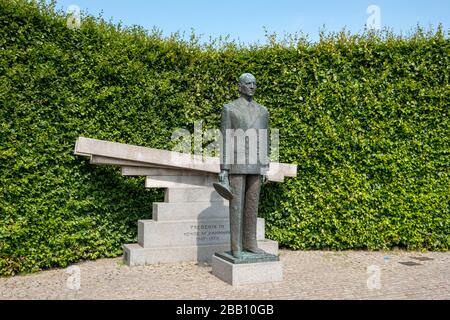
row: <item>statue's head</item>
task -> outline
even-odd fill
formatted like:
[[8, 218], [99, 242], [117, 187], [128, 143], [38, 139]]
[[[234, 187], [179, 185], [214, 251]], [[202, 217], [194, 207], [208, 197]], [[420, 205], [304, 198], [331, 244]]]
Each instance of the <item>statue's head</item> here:
[[243, 73], [239, 78], [238, 89], [240, 93], [240, 94], [248, 97], [252, 97], [255, 93], [257, 87], [256, 84], [256, 79], [252, 74], [248, 73]]

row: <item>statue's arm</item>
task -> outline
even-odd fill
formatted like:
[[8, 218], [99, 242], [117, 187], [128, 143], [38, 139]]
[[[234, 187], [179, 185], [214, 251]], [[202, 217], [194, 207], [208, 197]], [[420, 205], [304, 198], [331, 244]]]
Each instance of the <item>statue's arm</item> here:
[[267, 108], [265, 114], [263, 118], [263, 123], [262, 125], [263, 129], [267, 130], [266, 137], [266, 155], [265, 159], [267, 159], [267, 163], [262, 163], [261, 166], [261, 175], [262, 183], [264, 184], [268, 182], [267, 172], [269, 171], [270, 159], [269, 160], [270, 152], [270, 146], [269, 123], [269, 114], [267, 110]]
[[263, 125], [264, 129], [268, 130], [267, 131], [266, 140], [266, 149], [267, 163], [262, 166], [266, 168], [269, 170], [270, 158], [269, 160], [270, 152], [270, 141], [269, 122], [269, 114], [267, 110], [266, 108], [266, 110]]
[[231, 124], [231, 120], [230, 111], [227, 105], [225, 105], [222, 110], [221, 119], [221, 128], [222, 140], [221, 161], [220, 163], [221, 175], [228, 175], [228, 171], [230, 170], [231, 166], [231, 162], [227, 155], [227, 145], [230, 143], [227, 141], [227, 137], [226, 133], [227, 129], [232, 129]]

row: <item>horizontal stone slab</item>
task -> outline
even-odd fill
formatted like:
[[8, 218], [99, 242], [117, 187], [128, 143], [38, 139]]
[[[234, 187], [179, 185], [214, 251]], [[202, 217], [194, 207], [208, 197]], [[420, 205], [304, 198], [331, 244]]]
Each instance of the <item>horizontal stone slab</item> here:
[[165, 202], [169, 203], [190, 202], [199, 202], [206, 201], [215, 202], [228, 203], [228, 201], [223, 198], [217, 193], [213, 187], [207, 187], [203, 188], [167, 188], [165, 191]]
[[224, 219], [228, 217], [229, 213], [229, 208], [228, 203], [222, 202], [193, 202], [177, 203], [155, 202], [153, 204], [153, 220], [158, 221], [170, 221], [189, 220]]
[[269, 170], [267, 174], [267, 177], [269, 181], [279, 182], [283, 182], [285, 177], [296, 177], [297, 173], [297, 167], [298, 166], [289, 164], [272, 162], [269, 165]]
[[[139, 245], [146, 248], [153, 247], [164, 247], [190, 245], [197, 245], [226, 244], [230, 242], [230, 232], [229, 220], [228, 217], [224, 219], [190, 220], [184, 221], [167, 221], [163, 222], [152, 220], [138, 220], [138, 241]], [[257, 223], [257, 240], [265, 240], [265, 223], [263, 218], [258, 218]]]
[[146, 176], [145, 187], [148, 188], [169, 188], [204, 187], [212, 187], [213, 183], [218, 181], [217, 176], [209, 176], [202, 175], [198, 176]]
[[265, 219], [263, 218], [257, 218], [257, 240], [264, 240], [265, 238]]
[[[124, 263], [129, 266], [147, 265], [159, 263], [163, 263], [186, 262], [190, 261], [199, 262], [210, 262], [215, 252], [221, 252], [230, 250], [230, 245], [228, 244], [205, 245], [193, 246], [165, 247], [158, 247], [144, 248], [138, 244], [126, 244], [123, 246], [124, 252]], [[258, 243], [258, 247], [269, 253], [278, 255], [278, 243], [271, 240], [260, 240]]]
[[187, 246], [221, 244], [228, 243], [230, 239], [229, 224], [227, 219], [210, 219], [206, 221], [193, 220], [189, 221], [170, 221], [164, 222], [152, 220], [138, 220], [138, 241], [139, 245], [146, 248], [153, 247], [158, 247]]
[[160, 168], [152, 167], [154, 168], [146, 167], [122, 166], [121, 170], [122, 176], [207, 176], [216, 177], [218, 174], [203, 171], [182, 169], [164, 168]]

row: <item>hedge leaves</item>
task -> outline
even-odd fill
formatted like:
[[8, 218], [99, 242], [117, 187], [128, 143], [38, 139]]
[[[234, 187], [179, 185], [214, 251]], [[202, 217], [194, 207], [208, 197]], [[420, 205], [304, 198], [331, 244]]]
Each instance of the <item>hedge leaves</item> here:
[[200, 45], [194, 35], [189, 42], [177, 37], [163, 38], [159, 33], [111, 25], [100, 18], [82, 17], [81, 29], [67, 29], [65, 16], [44, 3], [0, 0], [0, 275], [9, 275], [69, 264], [80, 260], [121, 255], [123, 243], [136, 242], [137, 220], [151, 217], [151, 202], [162, 201], [162, 190], [145, 190], [142, 178], [122, 177], [116, 167], [92, 167], [87, 160], [73, 155], [74, 141], [81, 136], [170, 150], [170, 136], [176, 127], [192, 131], [194, 121], [202, 120], [204, 129], [219, 127], [221, 105], [237, 97], [236, 80], [242, 72], [251, 72], [256, 76], [259, 88], [256, 99], [270, 110], [270, 127], [280, 129], [280, 161], [298, 164], [298, 176], [279, 184], [269, 184], [263, 188], [260, 213], [267, 221], [267, 236], [292, 249], [386, 249], [396, 247], [430, 250], [448, 250], [450, 243], [450, 135], [449, 124], [450, 88], [450, 41], [441, 29], [427, 33], [418, 28], [410, 37], [381, 34], [350, 35], [342, 33], [325, 36], [315, 45], [302, 38], [288, 44], [275, 40], [267, 45], [245, 47], [229, 41]]

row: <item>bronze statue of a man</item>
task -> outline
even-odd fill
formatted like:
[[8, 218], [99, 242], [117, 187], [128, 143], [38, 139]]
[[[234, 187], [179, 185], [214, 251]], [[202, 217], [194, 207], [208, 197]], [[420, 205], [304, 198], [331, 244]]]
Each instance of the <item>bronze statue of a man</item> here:
[[221, 129], [223, 140], [223, 145], [221, 155], [221, 172], [218, 180], [225, 185], [230, 185], [231, 196], [229, 209], [230, 217], [231, 253], [238, 260], [249, 253], [264, 254], [265, 252], [258, 248], [256, 233], [259, 198], [261, 185], [266, 179], [266, 174], [269, 168], [268, 151], [268, 110], [263, 106], [256, 103], [253, 99], [256, 89], [256, 79], [252, 74], [246, 73], [240, 76], [238, 86], [241, 97], [223, 106], [221, 118]]

